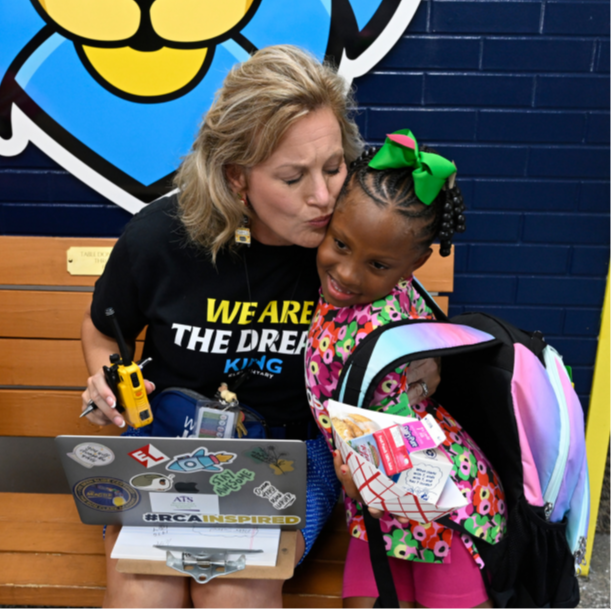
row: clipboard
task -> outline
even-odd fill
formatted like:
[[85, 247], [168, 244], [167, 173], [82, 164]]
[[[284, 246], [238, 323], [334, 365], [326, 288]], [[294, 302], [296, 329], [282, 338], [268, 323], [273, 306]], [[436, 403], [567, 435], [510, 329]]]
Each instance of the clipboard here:
[[[228, 573], [222, 573], [222, 578], [241, 579], [259, 579], [286, 580], [292, 577], [294, 570], [297, 532], [282, 530], [280, 537], [276, 567], [246, 565], [243, 569]], [[116, 567], [117, 571], [122, 573], [187, 577], [192, 576], [188, 573], [181, 572], [162, 562], [142, 560], [119, 559]]]

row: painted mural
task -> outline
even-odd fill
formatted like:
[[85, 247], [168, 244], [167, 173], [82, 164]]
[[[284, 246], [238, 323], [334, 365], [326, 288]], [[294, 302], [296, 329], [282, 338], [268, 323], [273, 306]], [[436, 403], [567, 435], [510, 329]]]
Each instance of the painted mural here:
[[198, 124], [231, 66], [246, 59], [253, 51], [268, 45], [287, 43], [303, 46], [319, 58], [333, 60], [348, 81], [367, 73], [383, 58], [402, 35], [421, 0], [117, 0], [0, 0], [0, 156], [16, 156], [31, 142], [68, 171], [118, 205], [133, 213], [171, 189], [171, 178], [183, 155], [188, 152]]

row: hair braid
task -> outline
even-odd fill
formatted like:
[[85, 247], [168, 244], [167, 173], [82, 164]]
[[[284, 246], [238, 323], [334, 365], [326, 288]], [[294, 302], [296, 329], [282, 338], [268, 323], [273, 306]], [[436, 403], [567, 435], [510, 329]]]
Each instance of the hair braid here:
[[[465, 207], [460, 188], [455, 185], [451, 188], [444, 188], [430, 205], [423, 204], [416, 196], [413, 180], [413, 169], [409, 167], [391, 169], [377, 170], [369, 167], [369, 163], [379, 149], [375, 147], [369, 147], [350, 165], [347, 178], [340, 194], [340, 200], [350, 189], [356, 180], [360, 187], [375, 204], [382, 208], [392, 205], [398, 213], [413, 219], [421, 219], [425, 221], [425, 244], [427, 248], [437, 237], [440, 241], [440, 256], [450, 256], [453, 233], [465, 232], [466, 226], [464, 213]], [[433, 149], [422, 146], [421, 150], [436, 153]]]

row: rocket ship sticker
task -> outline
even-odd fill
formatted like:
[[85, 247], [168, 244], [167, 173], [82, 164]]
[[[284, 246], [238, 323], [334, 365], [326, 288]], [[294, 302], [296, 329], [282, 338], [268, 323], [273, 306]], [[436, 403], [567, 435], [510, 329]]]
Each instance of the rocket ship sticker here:
[[177, 456], [166, 466], [167, 470], [184, 473], [190, 473], [199, 471], [216, 472], [224, 471], [222, 465], [226, 465], [234, 461], [236, 454], [223, 452], [213, 453], [209, 453], [206, 448], [199, 448], [190, 454], [186, 454]]

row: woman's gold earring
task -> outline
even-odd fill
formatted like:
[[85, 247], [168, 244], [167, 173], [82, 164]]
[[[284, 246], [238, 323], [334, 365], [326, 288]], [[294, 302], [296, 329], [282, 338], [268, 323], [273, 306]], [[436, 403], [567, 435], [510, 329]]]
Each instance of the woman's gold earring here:
[[[244, 244], [250, 246], [251, 242], [251, 234], [249, 226], [249, 217], [245, 214], [244, 214], [241, 222], [241, 226], [235, 230], [234, 237], [235, 242], [239, 244]], [[245, 208], [248, 207], [248, 202], [244, 194], [238, 193], [238, 198]]]

